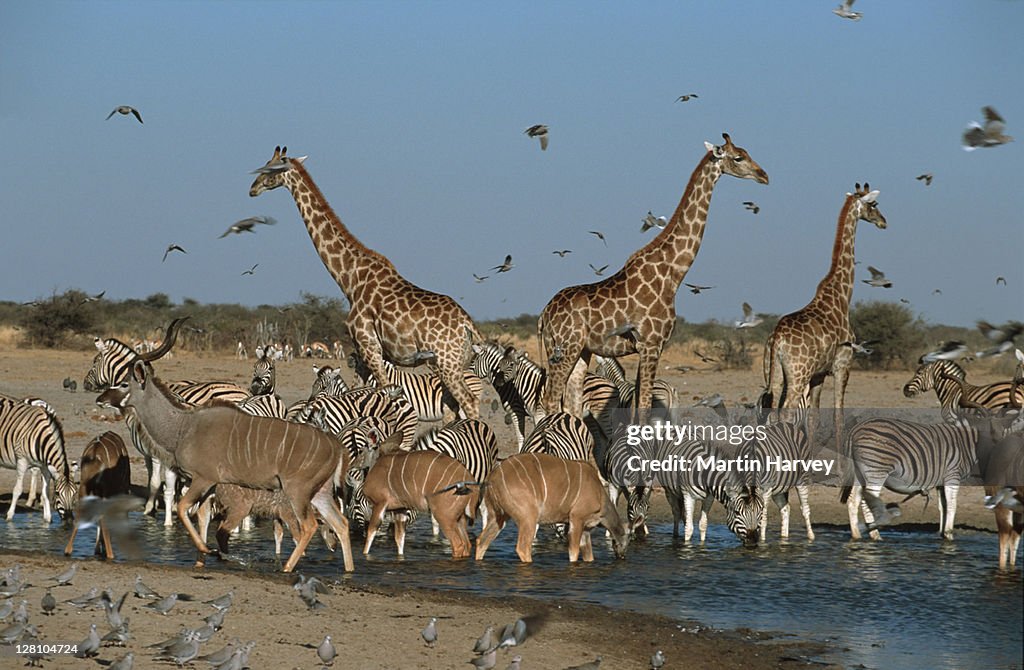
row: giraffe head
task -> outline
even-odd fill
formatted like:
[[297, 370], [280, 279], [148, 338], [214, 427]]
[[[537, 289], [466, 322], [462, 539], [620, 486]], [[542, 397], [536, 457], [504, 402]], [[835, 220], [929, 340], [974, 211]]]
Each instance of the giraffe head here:
[[752, 179], [762, 184], [769, 184], [769, 178], [766, 172], [753, 160], [745, 149], [735, 146], [728, 133], [723, 133], [724, 144], [717, 146], [713, 145], [709, 142], [705, 142], [705, 146], [710, 154], [710, 159], [718, 163], [723, 173], [744, 179]]
[[887, 223], [883, 214], [879, 211], [877, 203], [878, 190], [871, 191], [867, 182], [862, 185], [857, 182], [854, 193], [848, 193], [847, 196], [854, 199], [851, 205], [854, 209], [852, 213], [860, 220], [871, 223], [881, 230], [887, 228]]
[[285, 184], [285, 174], [292, 168], [295, 163], [301, 163], [306, 157], [286, 157], [287, 147], [277, 146], [271, 159], [262, 167], [254, 171], [257, 176], [250, 188], [249, 194], [252, 198], [266, 191], [272, 190]]

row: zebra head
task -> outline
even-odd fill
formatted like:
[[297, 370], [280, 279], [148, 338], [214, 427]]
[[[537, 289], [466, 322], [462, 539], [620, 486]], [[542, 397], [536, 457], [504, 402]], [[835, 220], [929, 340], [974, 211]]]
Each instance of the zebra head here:
[[148, 353], [140, 353], [126, 344], [114, 338], [102, 339], [96, 337], [94, 341], [97, 351], [90, 369], [85, 376], [83, 387], [87, 392], [99, 392], [128, 380], [130, 372], [135, 362], [156, 360], [164, 356], [174, 345], [180, 324], [189, 317], [182, 317], [172, 321], [160, 346]]
[[765, 505], [763, 493], [751, 485], [745, 484], [730, 490], [726, 503], [727, 519], [727, 526], [741, 541], [746, 547], [757, 546], [759, 539], [759, 528]]
[[650, 533], [646, 523], [646, 519], [649, 513], [651, 495], [653, 487], [653, 482], [645, 482], [644, 484], [629, 490], [626, 497], [626, 504], [627, 520], [629, 531], [639, 538], [645, 537]]
[[930, 390], [936, 387], [937, 381], [945, 376], [954, 378], [963, 381], [967, 377], [965, 372], [955, 361], [939, 360], [920, 365], [912, 379], [903, 387], [903, 393], [905, 397], [911, 398], [916, 396], [922, 392]]
[[274, 362], [269, 356], [267, 351], [265, 350], [259, 353], [253, 369], [253, 375], [250, 387], [250, 393], [253, 395], [262, 395], [274, 393], [276, 382], [276, 374]]
[[54, 508], [65, 524], [69, 524], [72, 519], [77, 496], [77, 488], [71, 477], [70, 470], [67, 473], [61, 474], [54, 478]]

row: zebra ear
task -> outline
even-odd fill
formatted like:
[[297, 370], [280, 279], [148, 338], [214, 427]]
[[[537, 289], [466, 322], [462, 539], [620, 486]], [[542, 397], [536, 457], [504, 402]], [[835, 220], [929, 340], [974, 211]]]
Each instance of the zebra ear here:
[[471, 343], [471, 348], [474, 354], [476, 355], [480, 355], [483, 353], [483, 349], [478, 344], [474, 343], [472, 345]]
[[102, 353], [106, 352], [108, 347], [104, 339], [97, 337], [94, 340], [94, 344], [97, 350]]

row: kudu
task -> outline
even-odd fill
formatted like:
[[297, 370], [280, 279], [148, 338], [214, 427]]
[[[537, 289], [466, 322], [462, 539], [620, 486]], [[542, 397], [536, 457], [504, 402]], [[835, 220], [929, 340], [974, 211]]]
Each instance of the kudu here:
[[[445, 537], [450, 541], [454, 560], [471, 556], [471, 546], [467, 531], [467, 518], [473, 520], [480, 502], [479, 482], [475, 482], [465, 466], [447, 455], [430, 451], [398, 452], [381, 454], [367, 472], [363, 486], [363, 495], [372, 503], [372, 511], [367, 530], [364, 554], [368, 554], [375, 536], [386, 513], [392, 510], [431, 511]], [[393, 520], [399, 557], [404, 554], [406, 516], [396, 514]], [[388, 442], [398, 440], [389, 438], [381, 448], [385, 452]]]
[[133, 365], [127, 405], [134, 408], [142, 424], [155, 441], [172, 454], [177, 468], [191, 477], [191, 486], [177, 503], [177, 513], [200, 554], [212, 553], [197, 531], [187, 513], [188, 509], [216, 485], [223, 483], [270, 491], [282, 490], [298, 521], [296, 547], [283, 568], [291, 573], [317, 529], [316, 509], [341, 540], [345, 570], [352, 571], [353, 567], [347, 520], [342, 515], [334, 497], [335, 482], [341, 480], [349, 465], [349, 456], [334, 439], [313, 427], [295, 424], [279, 419], [248, 415], [229, 403], [195, 407], [183, 403], [157, 378], [148, 362], [139, 360]]
[[568, 549], [570, 562], [576, 562], [581, 554], [584, 562], [594, 561], [590, 530], [602, 524], [611, 534], [616, 557], [623, 558], [629, 541], [629, 532], [610, 500], [596, 468], [590, 462], [570, 461], [542, 453], [519, 453], [506, 458], [487, 478], [484, 495], [491, 517], [477, 540], [476, 559], [480, 561], [509, 518], [515, 521], [518, 528], [516, 551], [522, 562], [532, 562], [532, 546], [539, 524], [568, 523]]
[[[131, 485], [129, 457], [124, 441], [116, 432], [108, 431], [96, 437], [85, 447], [80, 460], [80, 479], [78, 493], [78, 498], [81, 502], [91, 495], [104, 499], [120, 495], [129, 495]], [[101, 538], [106, 558], [113, 561], [114, 557], [107, 521], [102, 515], [98, 523], [95, 551], [99, 552]], [[64, 551], [65, 555], [71, 555], [79, 526], [76, 522]]]

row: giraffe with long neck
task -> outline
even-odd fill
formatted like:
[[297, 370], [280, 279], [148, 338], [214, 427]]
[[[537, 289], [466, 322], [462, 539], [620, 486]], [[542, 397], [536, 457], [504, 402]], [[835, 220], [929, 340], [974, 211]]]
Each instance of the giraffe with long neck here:
[[283, 186], [291, 192], [312, 241], [322, 261], [350, 303], [346, 325], [359, 353], [379, 383], [387, 383], [384, 359], [402, 367], [428, 363], [468, 418], [479, 418], [479, 401], [466, 384], [464, 371], [470, 364], [472, 343], [482, 341], [474, 322], [464, 309], [451, 297], [422, 289], [402, 277], [386, 257], [366, 247], [344, 226], [303, 165], [304, 158], [288, 157], [279, 146], [265, 166], [256, 171], [258, 175], [250, 189], [250, 197]]
[[620, 270], [603, 281], [561, 289], [546, 305], [539, 318], [538, 331], [542, 355], [549, 364], [543, 400], [546, 412], [565, 411], [580, 415], [582, 382], [592, 356], [618, 357], [639, 353], [635, 407], [639, 414], [650, 409], [652, 388], [660, 356], [676, 322], [675, 300], [678, 289], [700, 248], [713, 189], [721, 175], [726, 174], [767, 184], [769, 175], [743, 149], [734, 145], [728, 134], [723, 134], [724, 144], [717, 147], [705, 141], [707, 151], [692, 174], [671, 220], [652, 241], [632, 254]]
[[[820, 396], [824, 379], [829, 375], [834, 375], [834, 385], [837, 441], [841, 432], [845, 393], [856, 339], [848, 317], [854, 281], [855, 238], [858, 222], [864, 220], [883, 230], [888, 225], [877, 204], [878, 191], [872, 191], [866, 182], [862, 187], [858, 183], [853, 193], [847, 193], [838, 219], [830, 269], [819, 283], [813, 299], [804, 308], [781, 317], [765, 344], [763, 368], [766, 390], [761, 400], [762, 408], [791, 409], [820, 408]], [[813, 427], [816, 416], [812, 412], [808, 426]]]

